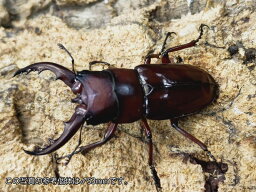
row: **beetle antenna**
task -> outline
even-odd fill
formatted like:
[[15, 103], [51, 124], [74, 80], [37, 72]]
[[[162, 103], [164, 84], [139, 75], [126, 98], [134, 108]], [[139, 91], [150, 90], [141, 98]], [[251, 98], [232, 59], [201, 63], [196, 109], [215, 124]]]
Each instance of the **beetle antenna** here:
[[65, 46], [60, 43], [56, 44], [58, 45], [60, 49], [62, 49], [70, 56], [72, 63], [72, 71], [76, 74], [75, 68], [74, 65], [74, 59], [71, 54], [65, 47], [63, 47]]
[[173, 34], [178, 35], [174, 32], [168, 32], [166, 35], [166, 36], [161, 49], [161, 53], [164, 51], [168, 37], [169, 37]]

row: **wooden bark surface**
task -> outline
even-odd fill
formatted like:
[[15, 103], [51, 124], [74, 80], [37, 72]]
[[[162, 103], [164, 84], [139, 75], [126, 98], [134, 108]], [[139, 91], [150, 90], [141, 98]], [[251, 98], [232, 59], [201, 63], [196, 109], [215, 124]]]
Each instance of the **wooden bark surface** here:
[[[84, 155], [77, 154], [67, 166], [53, 164], [53, 155], [37, 156], [28, 156], [22, 149], [32, 150], [36, 145], [46, 144], [49, 138], [57, 138], [63, 131], [63, 122], [68, 120], [74, 112], [75, 105], [70, 102], [74, 96], [66, 85], [60, 81], [54, 81], [55, 77], [51, 72], [35, 73], [12, 78], [15, 71], [30, 64], [41, 61], [51, 61], [71, 69], [71, 61], [67, 54], [57, 47], [57, 43], [63, 43], [74, 57], [76, 70], [88, 69], [88, 63], [93, 60], [100, 60], [108, 62], [119, 68], [133, 68], [143, 62], [143, 58], [150, 52], [159, 52], [167, 31], [178, 33], [168, 43], [167, 47], [173, 46], [188, 42], [198, 37], [200, 24], [206, 24], [211, 28], [206, 30], [198, 46], [170, 54], [173, 58], [181, 57], [183, 63], [199, 67], [209, 72], [220, 85], [220, 94], [217, 101], [198, 114], [180, 120], [180, 126], [205, 143], [219, 162], [227, 163], [228, 168], [224, 181], [219, 183], [218, 192], [256, 191], [256, 137], [255, 132], [256, 74], [255, 70], [256, 58], [256, 22], [255, 1], [232, 0], [228, 1], [187, 1], [183, 0], [169, 1], [138, 0], [80, 1], [71, 0], [41, 1], [2, 1], [0, 3], [0, 151], [0, 161], [1, 191], [122, 191], [156, 191], [148, 165], [148, 148], [138, 122], [119, 126], [115, 137], [106, 144]], [[169, 121], [149, 121], [153, 136], [156, 168], [161, 179], [163, 191], [205, 191], [205, 182], [210, 175], [204, 172], [201, 165], [188, 160], [188, 154], [198, 159], [208, 162], [209, 158], [198, 146], [192, 143], [170, 127]], [[122, 185], [100, 184], [59, 185], [26, 185], [6, 184], [6, 178], [33, 177], [37, 178], [54, 177], [69, 177], [105, 179], [112, 177], [122, 177], [127, 183]], [[83, 130], [83, 145], [97, 141], [103, 137], [106, 125], [94, 126], [85, 126]], [[60, 156], [70, 153], [77, 144], [78, 133], [67, 144], [56, 152]], [[102, 70], [102, 66], [96, 66], [93, 70]]]

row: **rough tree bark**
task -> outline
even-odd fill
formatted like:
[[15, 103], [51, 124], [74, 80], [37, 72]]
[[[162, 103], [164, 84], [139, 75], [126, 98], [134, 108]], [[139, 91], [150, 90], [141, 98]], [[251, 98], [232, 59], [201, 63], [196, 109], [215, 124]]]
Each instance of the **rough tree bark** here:
[[[219, 184], [216, 179], [208, 180], [211, 176], [203, 166], [210, 162], [208, 156], [197, 146], [186, 139], [170, 126], [169, 121], [150, 121], [154, 143], [156, 168], [161, 179], [163, 191], [210, 191], [206, 182], [219, 185], [213, 191], [256, 191], [255, 179], [256, 153], [255, 117], [256, 89], [255, 67], [256, 61], [256, 5], [255, 1], [236, 0], [226, 1], [213, 0], [193, 1], [177, 0], [173, 1], [161, 0], [157, 1], [149, 0], [110, 0], [106, 1], [90, 0], [22, 1], [9, 1], [1, 0], [0, 5], [0, 137], [0, 161], [1, 191], [156, 191], [147, 162], [147, 148], [145, 136], [141, 131], [138, 123], [119, 126], [115, 138], [103, 146], [92, 151], [84, 156], [80, 154], [74, 156], [67, 166], [54, 164], [53, 155], [37, 156], [30, 156], [24, 153], [22, 149], [33, 149], [33, 147], [47, 143], [48, 138], [57, 138], [63, 131], [63, 122], [68, 120], [74, 112], [75, 105], [70, 102], [73, 95], [67, 86], [59, 81], [54, 81], [54, 75], [49, 72], [38, 73], [12, 78], [13, 73], [18, 69], [38, 61], [52, 61], [71, 69], [70, 57], [57, 47], [57, 43], [63, 43], [74, 56], [77, 70], [88, 69], [88, 63], [93, 60], [102, 60], [110, 63], [117, 67], [132, 68], [143, 62], [143, 57], [152, 52], [159, 52], [167, 31], [178, 33], [168, 43], [168, 47], [191, 41], [198, 37], [198, 27], [203, 23], [209, 26], [198, 46], [170, 54], [179, 61], [199, 67], [209, 72], [220, 85], [220, 94], [217, 101], [198, 114], [183, 119], [179, 124], [186, 130], [207, 144], [219, 162], [227, 163], [228, 169], [224, 176], [219, 174]], [[79, 185], [24, 185], [6, 184], [6, 177], [57, 177], [69, 177], [106, 179], [112, 177], [122, 177], [128, 184], [116, 185], [85, 184]], [[83, 145], [102, 139], [105, 125], [95, 127], [85, 126], [83, 130]], [[67, 144], [55, 153], [62, 156], [72, 151], [77, 144], [78, 133]], [[100, 66], [94, 70], [101, 70]]]

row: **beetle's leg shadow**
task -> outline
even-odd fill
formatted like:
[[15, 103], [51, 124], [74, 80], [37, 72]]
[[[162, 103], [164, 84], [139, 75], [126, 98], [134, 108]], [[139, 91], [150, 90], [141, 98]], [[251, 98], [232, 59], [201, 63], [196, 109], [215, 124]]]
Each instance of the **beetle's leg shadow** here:
[[147, 137], [149, 149], [149, 155], [148, 164], [151, 170], [151, 171], [154, 181], [156, 188], [156, 189], [158, 192], [161, 191], [161, 186], [160, 179], [157, 174], [157, 170], [156, 172], [155, 167], [153, 164], [153, 147], [152, 136], [150, 128], [146, 120], [146, 119], [143, 118], [141, 121], [140, 125], [145, 131]]
[[90, 62], [89, 63], [89, 70], [91, 71], [92, 70], [92, 66], [98, 64], [100, 64], [108, 66], [108, 68], [112, 67], [110, 63], [102, 61], [92, 61]]
[[168, 37], [171, 37], [172, 34], [178, 35], [174, 32], [168, 32], [166, 35], [165, 39], [162, 46], [160, 54], [161, 56], [161, 60], [162, 64], [174, 64], [174, 62], [175, 64], [174, 59], [169, 57], [168, 53], [162, 53], [164, 52]]
[[180, 133], [184, 136], [192, 141], [198, 145], [207, 153], [210, 158], [212, 158], [218, 168], [221, 173], [222, 171], [222, 169], [217, 162], [216, 158], [214, 157], [208, 149], [206, 145], [195, 137], [187, 132], [183, 129], [178, 126], [178, 119], [170, 119], [172, 127], [174, 128]]

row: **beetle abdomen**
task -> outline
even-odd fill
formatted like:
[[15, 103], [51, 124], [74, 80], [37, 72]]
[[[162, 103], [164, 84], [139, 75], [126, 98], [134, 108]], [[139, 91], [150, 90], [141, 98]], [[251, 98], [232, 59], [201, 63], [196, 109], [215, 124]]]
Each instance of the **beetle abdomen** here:
[[140, 78], [141, 84], [144, 89], [145, 97], [145, 116], [149, 119], [160, 120], [180, 117], [188, 115], [196, 112], [200, 110], [212, 102], [216, 98], [218, 86], [214, 80], [211, 75], [201, 69], [190, 65], [172, 64], [159, 64], [155, 65], [151, 64], [152, 65], [141, 65], [134, 68], [138, 71]]

